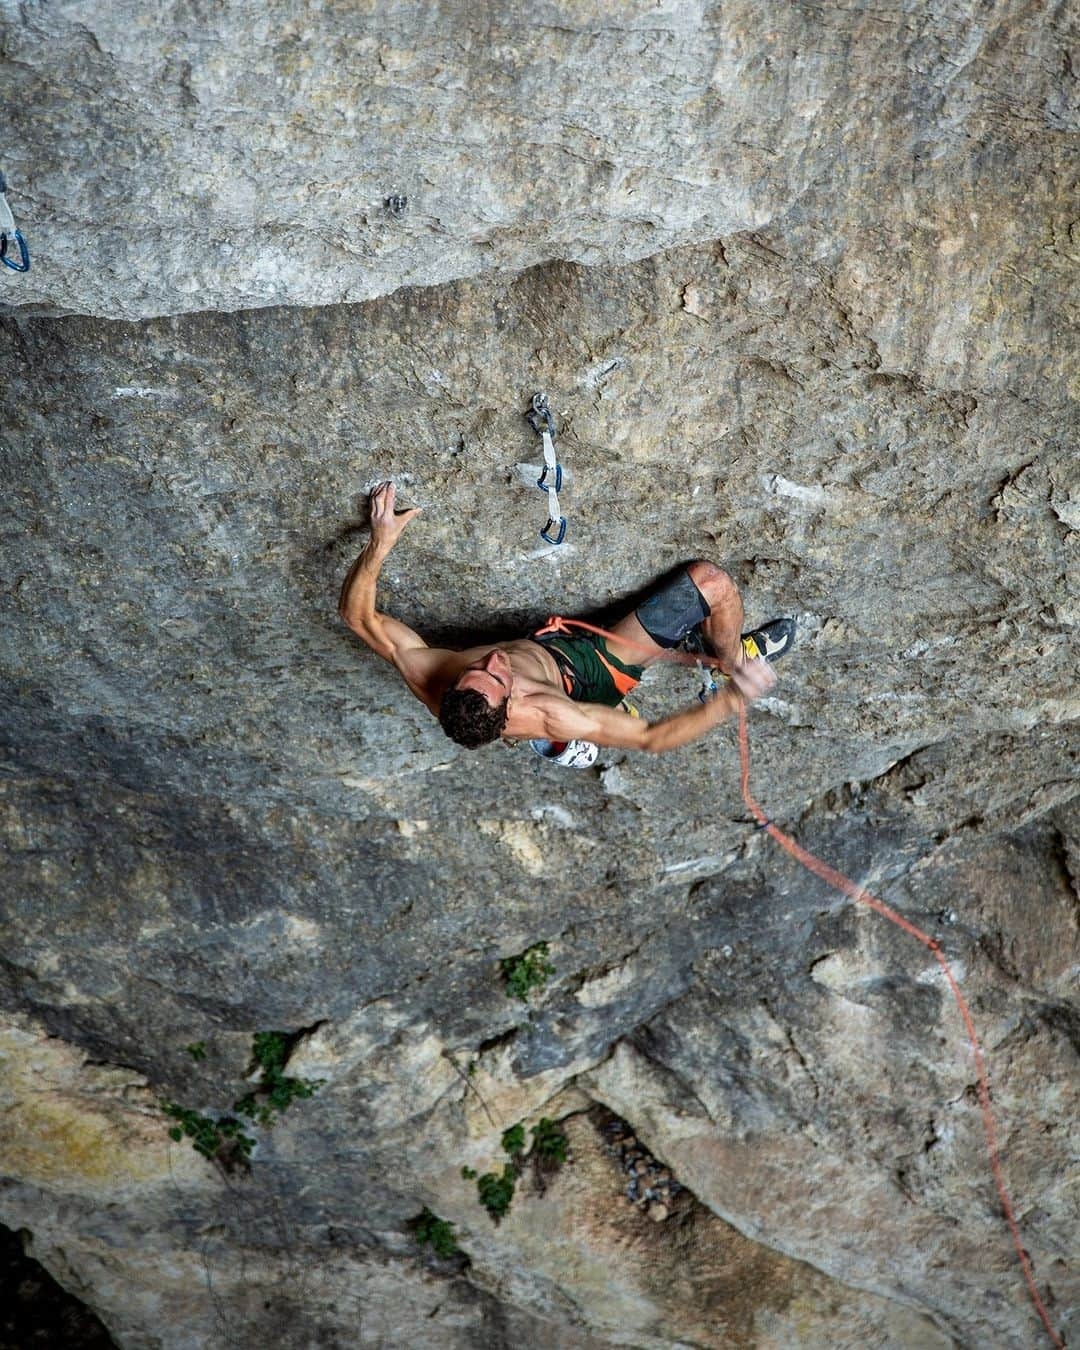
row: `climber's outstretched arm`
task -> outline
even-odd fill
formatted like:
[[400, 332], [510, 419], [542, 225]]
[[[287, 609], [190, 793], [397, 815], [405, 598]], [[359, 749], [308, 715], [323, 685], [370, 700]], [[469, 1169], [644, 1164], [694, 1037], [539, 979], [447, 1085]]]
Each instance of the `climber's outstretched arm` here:
[[[737, 711], [743, 695], [730, 685], [724, 687], [706, 703], [697, 705], [651, 723], [603, 705], [573, 702], [557, 697], [543, 700], [544, 736], [557, 741], [579, 739], [603, 746], [640, 750], [657, 753], [681, 747], [699, 738]], [[757, 698], [775, 683], [771, 671], [765, 674], [755, 670], [745, 689], [747, 698]]]
[[395, 487], [391, 481], [376, 487], [371, 496], [371, 537], [344, 580], [339, 601], [339, 614], [346, 624], [378, 655], [397, 666], [403, 652], [427, 647], [424, 641], [412, 628], [376, 610], [376, 585], [383, 563], [409, 521], [420, 512], [418, 507], [395, 515]]

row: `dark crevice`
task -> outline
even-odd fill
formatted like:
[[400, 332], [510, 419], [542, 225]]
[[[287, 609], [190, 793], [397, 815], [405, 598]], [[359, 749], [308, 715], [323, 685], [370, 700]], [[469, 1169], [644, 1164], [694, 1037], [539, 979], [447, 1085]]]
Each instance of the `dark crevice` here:
[[707, 1120], [713, 1121], [712, 1114], [691, 1083], [657, 1056], [651, 1047], [652, 1036], [647, 1025], [640, 1027], [624, 1040], [643, 1058], [650, 1063], [662, 1078], [666, 1077], [672, 1083], [678, 1086], [686, 1096], [694, 1102]]
[[39, 1262], [26, 1252], [32, 1236], [26, 1229], [14, 1231], [0, 1224], [0, 1289], [5, 1294], [0, 1304], [0, 1350], [82, 1350], [116, 1350], [115, 1343], [97, 1315], [62, 1287]]
[[1069, 1041], [1077, 1055], [1080, 1056], [1080, 1009], [1066, 1004], [1044, 1004], [1036, 1010], [1036, 1016], [1048, 1027], [1064, 1035]]
[[514, 1027], [508, 1030], [487, 1038], [479, 1043], [475, 1049], [475, 1054], [479, 1056], [512, 1043], [518, 1033], [518, 1028]]

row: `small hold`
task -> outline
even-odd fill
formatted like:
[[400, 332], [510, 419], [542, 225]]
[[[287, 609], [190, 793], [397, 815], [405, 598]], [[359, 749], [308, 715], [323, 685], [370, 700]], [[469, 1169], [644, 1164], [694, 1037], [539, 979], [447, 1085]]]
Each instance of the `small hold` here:
[[662, 1203], [657, 1202], [650, 1205], [647, 1212], [649, 1218], [656, 1222], [662, 1222], [668, 1218], [670, 1212], [667, 1206]]
[[385, 198], [385, 207], [392, 216], [399, 218], [405, 214], [408, 206], [408, 197], [403, 194], [395, 194]]

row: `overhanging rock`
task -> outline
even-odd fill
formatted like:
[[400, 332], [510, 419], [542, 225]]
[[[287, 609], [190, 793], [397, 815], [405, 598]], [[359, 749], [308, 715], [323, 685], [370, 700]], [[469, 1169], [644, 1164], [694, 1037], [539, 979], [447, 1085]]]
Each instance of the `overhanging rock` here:
[[[632, 260], [674, 246], [771, 226], [807, 258], [834, 264], [844, 256], [856, 277], [880, 275], [947, 324], [950, 305], [969, 315], [986, 305], [990, 286], [1031, 296], [1033, 253], [1044, 269], [1077, 254], [1068, 198], [1068, 131], [1077, 129], [1076, 80], [1068, 74], [1064, 8], [1014, 16], [1004, 2], [981, 7], [947, 3], [881, 9], [671, 0], [658, 4], [507, 3], [489, 7], [389, 4], [222, 6], [82, 0], [62, 5], [9, 5], [1, 71], [6, 93], [5, 154], [13, 207], [31, 243], [35, 267], [24, 279], [5, 276], [2, 299], [13, 306], [123, 318], [271, 305], [340, 303], [487, 272], [509, 273], [554, 258], [594, 265]], [[408, 198], [404, 211], [387, 209], [390, 197]]]

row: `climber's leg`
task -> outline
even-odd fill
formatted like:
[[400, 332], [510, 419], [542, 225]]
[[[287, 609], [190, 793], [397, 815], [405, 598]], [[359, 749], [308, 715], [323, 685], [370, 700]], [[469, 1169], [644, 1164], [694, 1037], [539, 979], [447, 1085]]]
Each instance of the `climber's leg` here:
[[635, 610], [613, 626], [612, 634], [627, 639], [626, 646], [617, 652], [620, 657], [647, 666], [663, 658], [666, 650], [676, 647], [691, 630], [699, 627], [710, 647], [728, 668], [743, 661], [740, 635], [743, 611], [737, 588], [727, 573], [711, 562], [699, 559], [681, 570], [669, 581], [664, 583]]

